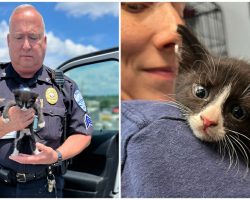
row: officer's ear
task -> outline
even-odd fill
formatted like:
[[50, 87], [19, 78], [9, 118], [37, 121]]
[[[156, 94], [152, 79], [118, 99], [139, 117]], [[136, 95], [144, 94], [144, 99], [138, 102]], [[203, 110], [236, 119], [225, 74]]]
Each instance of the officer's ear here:
[[45, 50], [47, 46], [47, 37], [48, 36], [44, 35], [43, 39], [43, 43]]
[[44, 41], [47, 46], [47, 36], [45, 34], [44, 39]]

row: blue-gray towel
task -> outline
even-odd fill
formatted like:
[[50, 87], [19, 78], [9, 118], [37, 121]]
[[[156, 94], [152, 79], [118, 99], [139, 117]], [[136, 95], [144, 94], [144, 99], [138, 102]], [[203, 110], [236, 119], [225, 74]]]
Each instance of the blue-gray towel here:
[[223, 158], [223, 153], [221, 156], [216, 145], [203, 142], [196, 138], [191, 131], [178, 108], [174, 104], [166, 103], [143, 101], [124, 101], [121, 105], [121, 143], [121, 168], [122, 172], [121, 181], [121, 193], [122, 197], [184, 197], [250, 197], [250, 171], [246, 176], [246, 165], [242, 162], [229, 168], [230, 164], [229, 160], [227, 156]]

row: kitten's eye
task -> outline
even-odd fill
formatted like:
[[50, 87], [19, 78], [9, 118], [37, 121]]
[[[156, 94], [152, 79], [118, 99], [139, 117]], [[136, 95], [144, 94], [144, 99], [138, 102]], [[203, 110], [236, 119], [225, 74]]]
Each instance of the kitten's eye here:
[[246, 116], [247, 118], [247, 113], [245, 109], [238, 105], [233, 105], [235, 106], [232, 106], [231, 112], [234, 117], [239, 120], [243, 120]]
[[121, 4], [123, 9], [129, 12], [134, 13], [139, 13], [143, 11], [147, 8], [148, 8], [148, 7], [147, 3], [135, 3], [129, 2], [131, 3], [125, 2], [127, 3], [123, 3]]
[[194, 84], [193, 87], [193, 94], [197, 97], [202, 99], [206, 99], [207, 98], [209, 94], [206, 88], [200, 85]]

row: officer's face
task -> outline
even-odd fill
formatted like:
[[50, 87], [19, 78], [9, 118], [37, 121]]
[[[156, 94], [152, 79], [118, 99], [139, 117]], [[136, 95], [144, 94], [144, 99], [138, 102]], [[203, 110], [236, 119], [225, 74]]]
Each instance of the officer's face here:
[[30, 9], [21, 10], [15, 13], [12, 18], [10, 25], [10, 32], [7, 39], [8, 39], [9, 52], [12, 64], [14, 68], [22, 77], [27, 78], [31, 78], [41, 67], [44, 59], [46, 48], [46, 36], [44, 36], [44, 29], [41, 17], [37, 12], [29, 8]]
[[181, 17], [183, 14], [184, 4], [167, 2], [161, 3], [144, 2], [138, 3], [126, 2], [128, 3], [122, 3], [121, 12], [121, 77], [122, 99], [139, 99], [162, 100], [167, 100], [167, 94], [172, 94], [174, 90], [174, 86], [177, 70], [177, 60], [174, 49], [176, 44], [180, 43], [180, 38], [176, 32], [177, 24], [183, 24]]

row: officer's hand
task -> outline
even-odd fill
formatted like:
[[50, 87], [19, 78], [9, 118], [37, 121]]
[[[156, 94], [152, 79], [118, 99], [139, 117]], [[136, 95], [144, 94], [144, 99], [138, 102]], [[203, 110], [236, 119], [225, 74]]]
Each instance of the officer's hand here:
[[9, 114], [10, 122], [9, 120], [8, 125], [11, 130], [12, 131], [16, 131], [21, 130], [25, 128], [33, 122], [33, 118], [35, 113], [33, 109], [29, 109], [25, 111], [22, 111], [19, 107], [15, 106], [14, 106], [10, 108], [8, 114]]
[[40, 152], [39, 154], [35, 155], [20, 154], [16, 156], [11, 156], [9, 157], [10, 159], [22, 164], [51, 164], [56, 162], [58, 158], [57, 155], [56, 151], [54, 150], [50, 147], [44, 145], [40, 143], [36, 143], [36, 145]]

